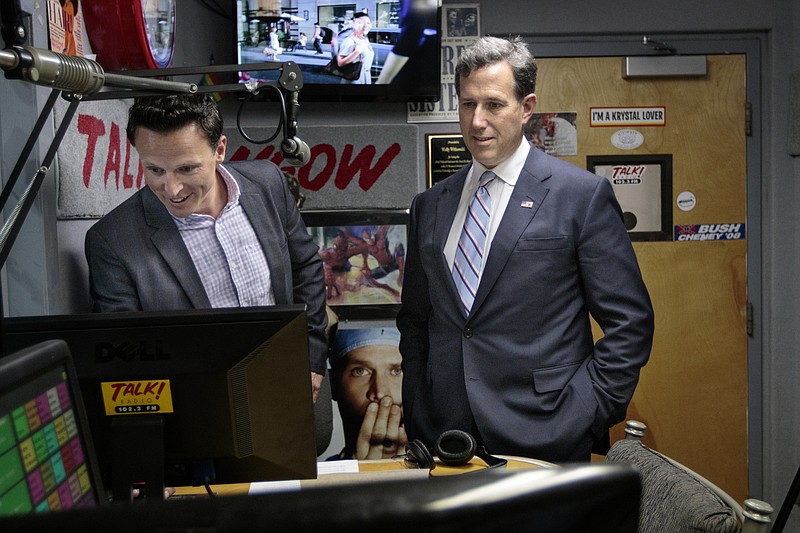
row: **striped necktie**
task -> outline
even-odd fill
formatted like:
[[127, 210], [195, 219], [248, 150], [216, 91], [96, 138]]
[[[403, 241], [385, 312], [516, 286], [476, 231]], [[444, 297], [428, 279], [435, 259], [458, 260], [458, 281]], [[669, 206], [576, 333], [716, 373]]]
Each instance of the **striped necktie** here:
[[491, 197], [486, 186], [497, 176], [492, 171], [486, 171], [481, 175], [478, 189], [470, 203], [456, 251], [452, 274], [462, 303], [467, 314], [470, 312], [475, 296], [482, 267], [491, 209]]

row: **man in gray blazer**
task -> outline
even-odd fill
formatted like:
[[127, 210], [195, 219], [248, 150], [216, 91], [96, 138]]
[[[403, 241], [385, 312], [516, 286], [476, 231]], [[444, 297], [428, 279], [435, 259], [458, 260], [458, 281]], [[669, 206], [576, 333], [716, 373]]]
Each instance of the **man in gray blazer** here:
[[127, 135], [139, 154], [146, 186], [98, 221], [86, 234], [85, 251], [90, 271], [90, 289], [96, 311], [161, 310], [250, 306], [299, 303], [306, 304], [313, 391], [315, 400], [326, 369], [327, 342], [324, 330], [327, 324], [323, 271], [318, 249], [307, 232], [281, 171], [269, 161], [249, 161], [223, 164], [226, 150], [226, 137], [222, 134], [223, 120], [217, 105], [205, 94], [138, 98], [130, 108]]
[[[491, 453], [519, 455], [556, 462], [588, 460], [594, 443], [616, 422], [623, 420], [638, 380], [640, 368], [647, 362], [652, 344], [654, 318], [651, 303], [609, 181], [534, 148], [522, 134], [535, 108], [536, 63], [522, 40], [485, 37], [464, 51], [457, 64], [456, 77], [461, 133], [474, 161], [413, 200], [401, 307], [397, 320], [401, 335], [405, 426], [409, 437], [430, 446], [445, 430], [458, 429], [472, 433]], [[596, 343], [593, 339], [590, 314], [605, 333]]]

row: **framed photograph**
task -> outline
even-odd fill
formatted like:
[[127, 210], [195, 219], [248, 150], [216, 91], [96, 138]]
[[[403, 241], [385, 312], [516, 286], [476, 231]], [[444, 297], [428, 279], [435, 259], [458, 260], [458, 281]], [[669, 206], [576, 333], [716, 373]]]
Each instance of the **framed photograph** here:
[[606, 156], [587, 156], [587, 169], [592, 172], [610, 181], [623, 212], [625, 225], [632, 241], [672, 241], [672, 157], [669, 153], [648, 155]]
[[480, 30], [479, 3], [473, 3], [471, 4], [456, 4], [443, 6], [443, 28], [444, 38], [449, 40], [465, 37], [478, 37], [481, 35]]
[[556, 157], [578, 155], [577, 136], [577, 112], [558, 112], [556, 113], [534, 113], [524, 127], [524, 132], [529, 141], [536, 147]]
[[467, 164], [471, 163], [472, 157], [464, 142], [462, 134], [426, 134], [426, 165], [427, 187], [429, 188]]
[[399, 309], [408, 233], [409, 211], [405, 209], [375, 209], [371, 210], [303, 210], [301, 214], [308, 231], [320, 248], [319, 252], [324, 268], [327, 302], [341, 319], [393, 318]]

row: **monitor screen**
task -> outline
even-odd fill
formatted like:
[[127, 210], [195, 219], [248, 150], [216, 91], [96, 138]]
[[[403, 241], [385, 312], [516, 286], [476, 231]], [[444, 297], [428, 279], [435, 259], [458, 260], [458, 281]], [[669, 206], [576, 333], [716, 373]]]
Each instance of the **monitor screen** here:
[[104, 495], [75, 373], [67, 345], [62, 341], [53, 340], [35, 344], [0, 358], [0, 517], [6, 516], [94, 506], [103, 501]]
[[[294, 61], [302, 72], [304, 86], [300, 93], [301, 100], [318, 101], [356, 101], [375, 100], [401, 102], [422, 101], [438, 101], [441, 93], [440, 82], [441, 33], [439, 22], [439, 0], [398, 0], [363, 4], [321, 1], [307, 2], [294, 12], [276, 12], [261, 8], [258, 2], [236, 2], [236, 46], [239, 64], [260, 63], [267, 61]], [[326, 67], [337, 54], [340, 47], [352, 43], [353, 21], [365, 12], [370, 19], [371, 29], [366, 35], [372, 54], [371, 64], [359, 81], [351, 82], [326, 71]], [[277, 70], [240, 72], [240, 81], [276, 80], [281, 72]], [[313, 39], [316, 32], [320, 39]]]
[[[138, 475], [130, 465], [139, 457], [145, 458], [143, 469], [163, 456], [163, 481], [168, 486], [316, 478], [316, 457], [306, 317], [302, 304], [266, 307], [179, 311], [137, 312], [6, 318], [4, 344], [11, 348], [51, 338], [64, 339], [72, 352], [104, 478], [113, 488], [115, 498], [127, 493], [141, 479], [119, 479]], [[161, 437], [145, 437], [161, 431]], [[123, 437], [133, 430], [134, 438]]]

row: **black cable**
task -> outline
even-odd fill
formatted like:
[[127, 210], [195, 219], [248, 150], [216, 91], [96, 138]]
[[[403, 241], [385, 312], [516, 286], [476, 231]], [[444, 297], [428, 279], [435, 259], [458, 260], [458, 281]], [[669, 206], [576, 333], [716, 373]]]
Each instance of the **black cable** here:
[[[285, 98], [282, 92], [276, 87], [266, 83], [250, 93], [242, 102], [237, 113], [236, 125], [239, 132], [245, 140], [254, 144], [268, 144], [278, 137], [285, 128], [287, 122], [285, 104]], [[275, 91], [278, 95], [281, 109], [279, 121], [276, 129], [272, 136], [264, 140], [259, 141], [252, 138], [245, 132], [241, 124], [241, 116], [246, 103], [253, 99], [259, 92], [262, 87], [268, 87]]]

